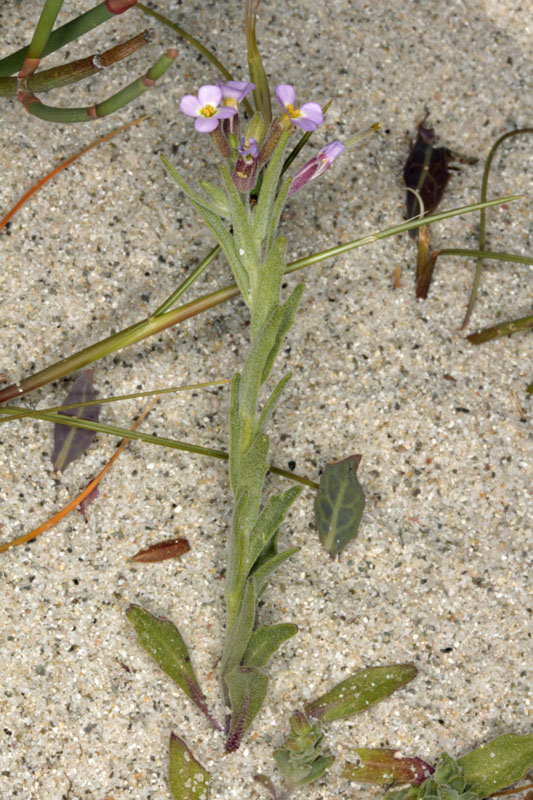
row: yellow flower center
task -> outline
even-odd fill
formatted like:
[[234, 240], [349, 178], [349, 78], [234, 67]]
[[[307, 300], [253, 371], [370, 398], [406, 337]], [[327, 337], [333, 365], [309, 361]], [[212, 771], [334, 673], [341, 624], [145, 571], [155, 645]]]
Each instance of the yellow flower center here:
[[233, 98], [232, 97], [228, 97], [223, 100], [223, 104], [226, 106], [229, 106], [234, 108], [238, 110], [238, 105], [237, 101]]
[[209, 104], [203, 107], [200, 111], [201, 115], [208, 118], [213, 117], [216, 113], [217, 109], [211, 105]]
[[299, 109], [294, 107], [291, 103], [286, 105], [286, 110], [288, 114], [291, 118], [297, 118], [302, 116], [302, 115]]

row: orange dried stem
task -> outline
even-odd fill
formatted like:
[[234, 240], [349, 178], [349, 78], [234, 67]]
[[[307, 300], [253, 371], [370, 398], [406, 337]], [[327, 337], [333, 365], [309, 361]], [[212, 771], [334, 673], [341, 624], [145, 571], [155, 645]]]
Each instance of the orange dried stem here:
[[97, 139], [77, 153], [62, 162], [50, 172], [44, 176], [26, 192], [0, 221], [0, 232], [17, 212], [27, 201], [31, 197], [50, 180], [87, 152], [99, 145], [104, 143], [131, 126], [139, 124], [148, 118], [151, 115], [144, 115], [117, 128], [104, 136]]
[[[124, 438], [121, 443], [99, 474], [88, 484], [86, 488], [65, 507], [49, 520], [33, 530], [15, 539], [0, 546], [0, 554], [13, 547], [21, 545], [36, 538], [42, 533], [48, 530], [54, 526], [86, 499], [97, 486], [115, 461], [131, 440]], [[157, 401], [159, 396], [156, 396], [145, 408], [137, 419], [136, 419], [130, 429], [135, 431], [151, 410]]]

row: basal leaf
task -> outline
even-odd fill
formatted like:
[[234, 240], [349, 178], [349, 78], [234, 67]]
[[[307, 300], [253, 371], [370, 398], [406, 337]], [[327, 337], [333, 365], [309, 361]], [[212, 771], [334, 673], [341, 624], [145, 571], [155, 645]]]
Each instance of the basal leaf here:
[[157, 663], [176, 683], [187, 695], [216, 729], [220, 730], [220, 726], [212, 716], [207, 706], [206, 699], [199, 685], [192, 666], [188, 649], [178, 629], [170, 620], [154, 616], [144, 609], [137, 605], [130, 605], [126, 612], [126, 616], [137, 632], [139, 643], [154, 659]]
[[357, 479], [356, 473], [361, 459], [361, 455], [353, 455], [343, 460], [326, 465], [320, 480], [320, 484], [315, 499], [315, 520], [318, 530], [321, 543], [332, 558], [339, 554], [342, 550], [357, 534], [365, 503], [364, 493]]
[[243, 665], [251, 667], [261, 667], [265, 666], [270, 658], [283, 642], [295, 635], [298, 631], [297, 625], [290, 623], [281, 623], [274, 625], [263, 625], [254, 631], [250, 639], [243, 658]]
[[484, 798], [514, 783], [523, 777], [533, 766], [533, 734], [526, 735], [504, 734], [474, 750], [458, 760], [466, 781], [473, 786], [476, 793], [480, 798]]
[[209, 792], [209, 773], [194, 756], [183, 740], [179, 737], [172, 733], [170, 737], [169, 766], [169, 783], [174, 800], [208, 800]]
[[[52, 457], [53, 466], [56, 471], [63, 472], [70, 463], [77, 459], [85, 452], [97, 434], [93, 431], [58, 424], [54, 425], [54, 445]], [[92, 381], [93, 371], [89, 369], [81, 372], [63, 401], [63, 405], [94, 401], [96, 397]], [[101, 406], [97, 404], [88, 406], [65, 410], [59, 413], [65, 416], [76, 417], [98, 423]]]
[[227, 675], [226, 682], [229, 694], [231, 713], [229, 728], [225, 748], [227, 752], [232, 752], [238, 749], [244, 734], [261, 708], [267, 692], [268, 678], [261, 670], [251, 667], [240, 666]]
[[393, 749], [356, 748], [353, 752], [363, 762], [358, 766], [348, 762], [343, 770], [343, 777], [353, 782], [373, 783], [381, 785], [393, 783], [420, 785], [434, 772], [434, 768], [419, 758], [404, 756], [400, 751]]
[[395, 665], [365, 668], [337, 685], [325, 694], [308, 704], [305, 708], [307, 714], [316, 718], [323, 722], [328, 722], [348, 717], [361, 712], [390, 695], [396, 690], [412, 680], [417, 675], [417, 669], [411, 664]]

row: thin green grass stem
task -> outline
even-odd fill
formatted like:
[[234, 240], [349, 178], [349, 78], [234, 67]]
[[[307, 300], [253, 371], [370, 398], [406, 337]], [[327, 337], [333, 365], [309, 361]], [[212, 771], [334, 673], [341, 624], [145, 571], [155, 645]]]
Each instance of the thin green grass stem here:
[[[65, 405], [49, 407], [40, 410], [44, 412], [52, 412], [59, 413], [71, 409], [82, 408], [93, 405], [103, 405], [126, 400], [144, 398], [158, 395], [173, 394], [183, 391], [194, 390], [227, 384], [231, 381], [228, 379], [221, 379], [212, 381], [176, 387], [172, 387], [121, 395], [105, 398], [99, 398], [94, 400]], [[8, 406], [0, 407], [0, 424], [28, 416], [28, 412], [24, 409], [20, 408], [16, 409]]]
[[439, 257], [444, 256], [454, 256], [475, 257], [481, 260], [495, 260], [533, 265], [533, 257], [524, 256], [495, 251], [484, 251], [467, 249], [446, 248], [437, 251], [436, 255]]
[[[522, 134], [533, 133], [533, 128], [524, 128], [508, 132], [497, 139], [490, 151], [486, 161], [483, 174], [480, 198], [482, 203], [486, 201], [489, 175], [493, 159], [498, 149], [502, 143], [508, 139]], [[478, 254], [477, 258], [474, 279], [468, 304], [464, 319], [460, 330], [463, 330], [467, 327], [474, 307], [480, 282], [484, 256]], [[486, 215], [485, 208], [480, 208], [480, 214], [479, 237], [479, 252], [484, 251], [486, 239]]]
[[201, 275], [216, 257], [220, 251], [220, 246], [216, 245], [197, 267], [191, 273], [163, 303], [156, 310], [153, 314], [153, 318], [161, 316], [173, 307], [180, 298]]
[[[17, 384], [11, 384], [0, 391], [0, 404], [66, 376], [109, 354], [149, 337], [239, 295], [238, 287], [232, 285], [164, 313], [157, 317], [152, 316], [102, 340], [28, 377]], [[287, 266], [286, 273], [291, 273], [350, 251], [425, 224], [478, 210], [481, 206], [488, 207], [519, 199], [522, 195], [513, 195], [492, 200], [442, 212], [421, 220], [412, 220], [375, 233], [294, 261]]]
[[[164, 437], [160, 437], [125, 428], [94, 422], [73, 417], [68, 417], [58, 413], [43, 411], [36, 411], [29, 409], [24, 409], [24, 416], [76, 428], [80, 428], [118, 437], [122, 439], [137, 440], [152, 444], [195, 454], [227, 461], [230, 457], [226, 451], [206, 447]], [[271, 465], [268, 472], [290, 479], [293, 482], [317, 489], [319, 484], [308, 478]], [[22, 409], [15, 409], [3, 408], [4, 412], [12, 411], [14, 417]]]

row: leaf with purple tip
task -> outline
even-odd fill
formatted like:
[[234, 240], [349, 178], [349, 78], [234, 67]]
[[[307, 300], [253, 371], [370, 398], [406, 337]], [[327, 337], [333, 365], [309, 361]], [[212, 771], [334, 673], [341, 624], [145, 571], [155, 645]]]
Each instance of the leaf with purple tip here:
[[126, 612], [126, 616], [137, 632], [139, 643], [154, 659], [158, 664], [177, 684], [207, 718], [214, 728], [220, 731], [220, 727], [208, 709], [205, 696], [200, 687], [192, 666], [187, 646], [176, 626], [168, 619], [156, 617], [137, 605], [130, 605]]
[[[78, 458], [85, 452], [92, 442], [96, 434], [94, 431], [77, 428], [56, 423], [54, 427], [54, 445], [52, 457], [52, 461], [55, 471], [63, 472], [70, 463]], [[68, 405], [94, 401], [96, 396], [92, 381], [93, 371], [89, 369], [83, 371], [74, 383], [64, 400], [63, 405]], [[101, 406], [97, 404], [64, 410], [59, 413], [65, 416], [77, 417], [89, 421], [98, 422]]]

